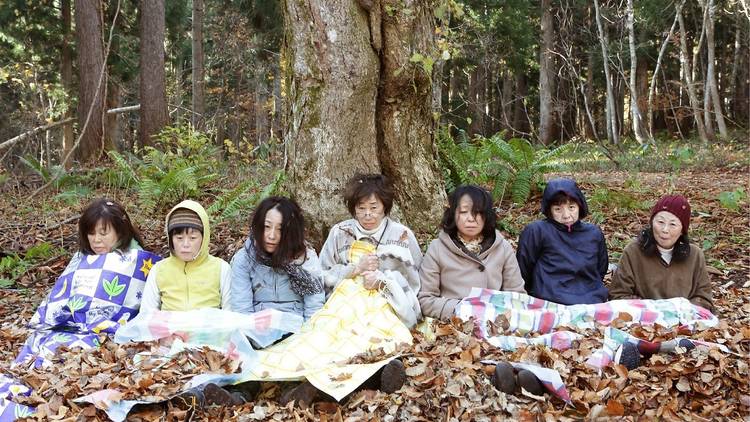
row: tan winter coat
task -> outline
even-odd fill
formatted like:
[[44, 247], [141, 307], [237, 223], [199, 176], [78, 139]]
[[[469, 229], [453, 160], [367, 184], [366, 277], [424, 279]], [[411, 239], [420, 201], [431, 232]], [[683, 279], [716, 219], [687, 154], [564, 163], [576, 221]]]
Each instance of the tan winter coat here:
[[421, 290], [417, 296], [424, 316], [445, 319], [450, 318], [460, 300], [468, 295], [473, 287], [520, 292], [525, 293], [523, 281], [513, 248], [496, 230], [494, 243], [476, 257], [472, 257], [459, 247], [446, 232], [440, 231], [438, 238], [430, 243], [420, 269]]
[[658, 256], [648, 256], [643, 253], [637, 240], [630, 243], [625, 249], [620, 261], [619, 268], [615, 271], [609, 290], [611, 299], [667, 299], [677, 297], [685, 297], [694, 304], [713, 311], [712, 294], [703, 251], [694, 244], [690, 244], [690, 253], [685, 261], [667, 264]]

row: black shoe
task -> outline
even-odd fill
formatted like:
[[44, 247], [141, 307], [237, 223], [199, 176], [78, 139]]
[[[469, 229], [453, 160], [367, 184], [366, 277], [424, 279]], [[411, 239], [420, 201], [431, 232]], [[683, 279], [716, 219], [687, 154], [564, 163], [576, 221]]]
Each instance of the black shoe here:
[[680, 347], [684, 348], [688, 351], [689, 351], [696, 348], [696, 346], [691, 340], [685, 339], [681, 339], [678, 344]]
[[245, 402], [240, 394], [236, 392], [232, 393], [221, 387], [213, 383], [209, 383], [204, 387], [203, 394], [204, 394], [206, 403], [211, 405], [228, 406], [236, 406], [241, 405]]
[[513, 366], [506, 362], [501, 362], [496, 365], [494, 373], [491, 379], [492, 384], [499, 390], [507, 394], [511, 394], [515, 393], [517, 384], [515, 379]]
[[381, 384], [380, 385], [380, 390], [388, 394], [394, 393], [402, 387], [406, 380], [406, 375], [404, 366], [401, 360], [397, 359], [394, 359], [384, 366], [380, 375]]
[[289, 402], [293, 402], [302, 409], [309, 407], [318, 395], [320, 391], [309, 382], [306, 381], [287, 391], [280, 397], [279, 402], [282, 406], [286, 406]]
[[624, 342], [621, 346], [616, 352], [614, 357], [614, 361], [616, 364], [620, 364], [624, 366], [629, 370], [632, 370], [640, 366], [640, 354], [638, 350], [637, 346], [629, 342]]
[[534, 373], [530, 371], [525, 369], [520, 369], [517, 375], [517, 381], [519, 386], [530, 393], [534, 395], [539, 396], [543, 395], [545, 390], [544, 387], [538, 378]]

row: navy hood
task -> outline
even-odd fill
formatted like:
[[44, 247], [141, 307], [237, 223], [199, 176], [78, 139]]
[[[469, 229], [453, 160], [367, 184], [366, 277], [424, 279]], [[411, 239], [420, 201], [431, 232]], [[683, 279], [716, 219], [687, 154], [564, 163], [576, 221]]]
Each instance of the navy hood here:
[[548, 181], [542, 197], [541, 208], [542, 213], [549, 218], [551, 218], [550, 210], [551, 206], [551, 200], [559, 193], [564, 193], [568, 196], [576, 200], [579, 206], [579, 220], [585, 218], [588, 214], [588, 208], [586, 200], [582, 192], [573, 179], [558, 178]]

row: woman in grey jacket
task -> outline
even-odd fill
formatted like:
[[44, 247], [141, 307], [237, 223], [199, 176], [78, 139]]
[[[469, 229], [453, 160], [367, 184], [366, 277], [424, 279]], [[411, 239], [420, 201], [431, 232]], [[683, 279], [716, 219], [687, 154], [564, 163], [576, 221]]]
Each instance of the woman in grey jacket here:
[[320, 263], [314, 250], [306, 246], [304, 240], [304, 218], [301, 210], [295, 202], [285, 197], [268, 197], [259, 204], [252, 218], [251, 233], [242, 248], [236, 252], [231, 262], [232, 274], [231, 292], [232, 310], [236, 312], [251, 313], [269, 308], [301, 315], [306, 321], [322, 307], [325, 300]]
[[[347, 184], [344, 200], [350, 213], [354, 218], [338, 223], [332, 227], [321, 251], [320, 258], [326, 292], [329, 296], [343, 279], [353, 278], [359, 275], [363, 276], [365, 289], [378, 289], [388, 301], [396, 314], [407, 327], [413, 328], [422, 317], [417, 295], [420, 285], [418, 269], [422, 259], [420, 247], [412, 231], [405, 226], [393, 220], [388, 216], [393, 205], [393, 191], [384, 175], [355, 175]], [[375, 253], [364, 256], [356, 265], [348, 261], [349, 249], [356, 240], [363, 240], [375, 245]]]

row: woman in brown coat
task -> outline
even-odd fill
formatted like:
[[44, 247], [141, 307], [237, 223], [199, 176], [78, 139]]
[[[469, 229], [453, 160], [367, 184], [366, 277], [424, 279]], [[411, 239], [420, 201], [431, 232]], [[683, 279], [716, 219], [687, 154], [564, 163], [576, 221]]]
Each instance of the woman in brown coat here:
[[421, 287], [418, 298], [424, 316], [445, 319], [450, 318], [457, 304], [468, 295], [473, 287], [520, 292], [525, 293], [524, 284], [513, 248], [495, 228], [496, 218], [491, 195], [485, 190], [477, 186], [468, 185], [458, 187], [449, 197], [450, 206], [444, 214], [439, 235], [429, 246], [420, 268]]
[[677, 195], [669, 195], [661, 198], [652, 209], [648, 227], [644, 229], [639, 237], [626, 247], [620, 261], [619, 268], [615, 271], [610, 289], [610, 299], [667, 299], [675, 297], [685, 297], [694, 304], [713, 311], [712, 293], [703, 252], [698, 246], [689, 243], [687, 234], [690, 221], [690, 205], [685, 197]]
[[[668, 299], [676, 297], [684, 297], [694, 304], [713, 312], [712, 292], [703, 252], [699, 247], [690, 243], [687, 235], [690, 221], [691, 209], [686, 197], [678, 195], [668, 195], [661, 198], [652, 209], [648, 227], [643, 230], [638, 238], [629, 244], [623, 252], [618, 268], [615, 272], [609, 290], [611, 299]], [[615, 353], [615, 362], [623, 364], [630, 370], [640, 365], [640, 352], [634, 344], [627, 342]], [[679, 345], [689, 349], [695, 347], [689, 340], [683, 338]]]

